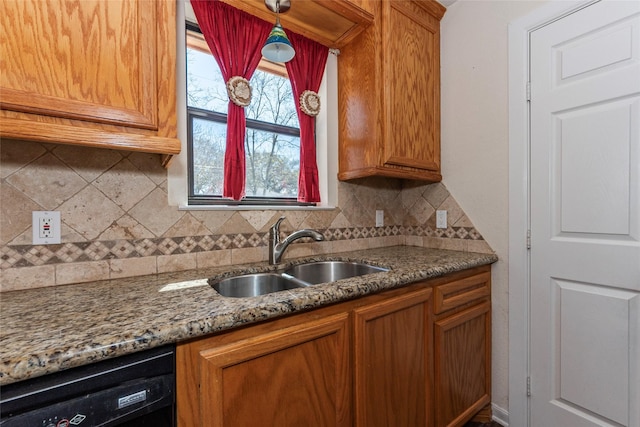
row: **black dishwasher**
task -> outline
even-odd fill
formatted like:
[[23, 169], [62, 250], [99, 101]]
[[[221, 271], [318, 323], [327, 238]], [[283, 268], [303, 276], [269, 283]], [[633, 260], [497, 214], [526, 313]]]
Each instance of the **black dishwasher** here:
[[109, 426], [164, 427], [175, 426], [175, 346], [164, 346], [55, 373], [0, 387], [0, 426], [5, 427], [80, 427]]

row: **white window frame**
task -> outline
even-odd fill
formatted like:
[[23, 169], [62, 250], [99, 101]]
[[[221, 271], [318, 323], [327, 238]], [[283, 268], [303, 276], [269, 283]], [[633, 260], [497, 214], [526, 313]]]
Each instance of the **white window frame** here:
[[333, 54], [329, 55], [322, 82], [318, 93], [322, 101], [321, 113], [316, 118], [316, 148], [321, 202], [314, 206], [262, 205], [258, 206], [244, 205], [188, 205], [188, 167], [187, 144], [186, 67], [185, 0], [177, 0], [176, 24], [177, 28], [176, 63], [177, 89], [177, 125], [178, 137], [181, 142], [181, 152], [172, 158], [168, 171], [168, 201], [170, 206], [177, 206], [182, 210], [313, 210], [332, 209], [337, 206], [338, 184], [337, 176], [338, 160], [338, 100], [337, 57]]

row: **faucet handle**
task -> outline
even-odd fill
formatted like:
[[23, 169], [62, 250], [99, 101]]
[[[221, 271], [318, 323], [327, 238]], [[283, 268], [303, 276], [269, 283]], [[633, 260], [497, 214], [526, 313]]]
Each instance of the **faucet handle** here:
[[285, 216], [281, 216], [271, 227], [272, 230], [277, 231], [279, 230], [279, 227], [282, 222], [283, 221], [285, 220]]
[[281, 216], [270, 228], [270, 237], [277, 242], [279, 242], [280, 238], [279, 227], [282, 222], [285, 218], [285, 216]]

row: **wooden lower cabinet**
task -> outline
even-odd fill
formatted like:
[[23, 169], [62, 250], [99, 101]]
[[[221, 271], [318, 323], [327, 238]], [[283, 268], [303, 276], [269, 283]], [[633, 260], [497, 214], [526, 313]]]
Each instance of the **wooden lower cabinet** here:
[[245, 330], [227, 335], [220, 340], [214, 338], [178, 347], [177, 405], [179, 426], [219, 427], [224, 426], [351, 426], [350, 403], [351, 378], [349, 363], [349, 317], [346, 312], [279, 329], [268, 328], [248, 337]]
[[409, 426], [413, 427], [430, 426], [431, 403], [432, 353], [430, 324], [431, 318], [431, 289], [420, 289], [413, 292], [354, 309], [354, 364], [355, 382], [354, 387], [355, 425], [365, 427]]
[[462, 426], [491, 402], [491, 316], [490, 293], [490, 274], [488, 269], [482, 268], [475, 274], [466, 276], [435, 287], [434, 362], [435, 427], [453, 427]]
[[390, 427], [462, 426], [490, 402], [490, 266], [477, 268], [319, 309], [264, 322], [179, 344], [177, 348], [177, 410], [179, 427], [327, 426]]

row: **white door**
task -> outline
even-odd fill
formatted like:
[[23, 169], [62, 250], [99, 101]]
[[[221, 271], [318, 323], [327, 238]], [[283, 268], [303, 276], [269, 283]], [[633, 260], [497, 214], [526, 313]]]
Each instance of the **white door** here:
[[530, 341], [531, 427], [640, 426], [640, 6], [639, 0], [615, 1], [604, 0], [584, 8], [531, 33], [530, 45], [531, 115], [531, 328]]

